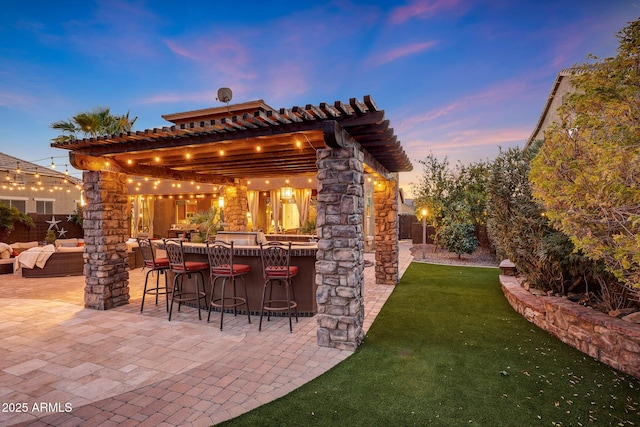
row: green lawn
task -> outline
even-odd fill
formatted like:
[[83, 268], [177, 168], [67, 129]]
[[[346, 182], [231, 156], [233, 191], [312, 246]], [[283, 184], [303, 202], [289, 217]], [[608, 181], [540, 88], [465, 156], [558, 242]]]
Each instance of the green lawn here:
[[362, 346], [350, 357], [320, 377], [278, 400], [222, 424], [226, 426], [406, 426], [418, 425], [457, 426], [575, 426], [640, 425], [640, 381], [620, 373], [563, 344], [516, 314], [503, 297], [498, 280], [499, 269], [443, 266], [412, 263], [372, 326]]

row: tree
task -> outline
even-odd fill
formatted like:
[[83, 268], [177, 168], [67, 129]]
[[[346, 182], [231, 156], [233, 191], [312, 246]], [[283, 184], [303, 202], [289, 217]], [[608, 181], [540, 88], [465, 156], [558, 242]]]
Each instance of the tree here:
[[414, 203], [418, 212], [423, 209], [427, 209], [427, 222], [435, 228], [436, 232], [434, 239], [436, 243], [434, 250], [437, 245], [439, 228], [444, 225], [445, 219], [452, 208], [451, 201], [453, 176], [449, 168], [448, 158], [445, 158], [441, 163], [431, 152], [425, 160], [418, 161], [423, 165], [423, 174], [421, 182], [412, 189], [415, 197]]
[[76, 140], [79, 137], [85, 138], [117, 134], [131, 131], [131, 130], [137, 118], [129, 119], [129, 112], [120, 116], [111, 114], [110, 110], [107, 106], [106, 108], [99, 108], [89, 112], [80, 113], [74, 116], [68, 121], [62, 121], [54, 122], [51, 127], [62, 132], [62, 134], [52, 140], [56, 142], [67, 142]]
[[424, 168], [424, 172], [421, 183], [413, 188], [417, 212], [427, 208], [427, 219], [436, 231], [434, 251], [438, 245], [440, 230], [444, 227], [451, 224], [470, 224], [475, 236], [475, 229], [479, 226], [484, 226], [486, 219], [486, 183], [489, 169], [487, 163], [481, 162], [465, 165], [459, 164], [451, 170], [447, 157], [441, 162], [431, 153], [424, 161], [420, 161]]
[[35, 227], [32, 218], [27, 215], [22, 213], [15, 207], [11, 207], [1, 202], [0, 203], [0, 241], [5, 241], [7, 237], [11, 234], [15, 227], [15, 223], [19, 222], [24, 224], [28, 227]]
[[602, 260], [608, 269], [622, 283], [631, 289], [640, 289], [640, 20], [635, 20], [617, 34], [619, 44], [617, 56], [600, 60], [593, 55], [588, 58], [594, 62], [576, 66], [571, 80], [577, 91], [569, 96], [559, 110], [561, 123], [550, 127], [540, 153], [532, 163], [531, 174], [534, 195], [542, 202], [553, 225], [567, 234], [578, 249], [594, 260]]
[[444, 226], [441, 231], [441, 237], [442, 245], [446, 250], [457, 254], [459, 259], [463, 253], [472, 254], [478, 247], [479, 243], [475, 235], [475, 228], [473, 224], [469, 223], [451, 222]]

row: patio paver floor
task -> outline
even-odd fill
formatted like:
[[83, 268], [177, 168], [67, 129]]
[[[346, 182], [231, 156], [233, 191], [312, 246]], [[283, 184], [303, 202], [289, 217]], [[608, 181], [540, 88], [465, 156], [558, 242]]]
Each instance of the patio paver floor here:
[[[168, 321], [163, 300], [158, 306], [147, 296], [144, 313], [139, 312], [145, 273], [138, 269], [130, 271], [129, 285], [131, 296], [129, 304], [105, 312], [83, 308], [84, 277], [28, 279], [12, 275], [0, 275], [0, 425], [58, 426], [67, 425], [181, 425], [206, 426], [227, 420], [284, 395], [321, 374], [349, 356], [351, 352], [317, 346], [316, 338], [317, 318], [301, 318], [290, 334], [287, 318], [276, 318], [264, 324], [262, 332], [258, 332], [256, 315], [248, 325], [246, 316], [225, 316], [225, 331], [218, 330], [217, 313], [212, 313], [211, 323], [207, 324], [205, 312], [201, 322], [194, 308], [183, 308]], [[365, 331], [367, 331], [394, 287], [374, 284], [374, 267], [365, 267]], [[409, 250], [410, 242], [400, 242], [399, 268], [402, 276], [412, 259]], [[367, 252], [364, 259], [373, 260], [373, 254]]]

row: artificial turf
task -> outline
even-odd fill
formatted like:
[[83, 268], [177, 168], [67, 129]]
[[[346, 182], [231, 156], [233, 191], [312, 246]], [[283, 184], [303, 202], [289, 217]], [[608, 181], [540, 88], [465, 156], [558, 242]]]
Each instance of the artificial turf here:
[[507, 303], [500, 289], [497, 269], [446, 266], [412, 263], [373, 324], [363, 343], [353, 355], [323, 375], [285, 396], [220, 425], [227, 426], [461, 426], [615, 426], [640, 425], [640, 381], [616, 371], [564, 344], [522, 318]]

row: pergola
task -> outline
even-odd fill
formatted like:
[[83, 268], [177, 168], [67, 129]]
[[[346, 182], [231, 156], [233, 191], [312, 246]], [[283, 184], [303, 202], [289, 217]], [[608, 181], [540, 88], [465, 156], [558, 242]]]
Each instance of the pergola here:
[[52, 147], [70, 150], [70, 161], [73, 166], [84, 171], [83, 180], [87, 203], [84, 210], [85, 252], [85, 307], [107, 309], [128, 302], [128, 271], [125, 240], [127, 235], [126, 179], [129, 175], [227, 185], [236, 190], [227, 220], [236, 231], [246, 229], [246, 183], [250, 178], [316, 176], [318, 184], [318, 249], [316, 259], [316, 274], [318, 313], [318, 341], [320, 345], [342, 348], [355, 349], [362, 340], [363, 298], [363, 187], [365, 173], [376, 175], [374, 190], [376, 263], [376, 282], [393, 285], [397, 283], [398, 189], [397, 172], [412, 171], [412, 165], [384, 114], [368, 95], [362, 101], [352, 98], [348, 104], [337, 101], [332, 105], [324, 103], [276, 110], [259, 101], [165, 115], [173, 126], [72, 141], [52, 143]]

